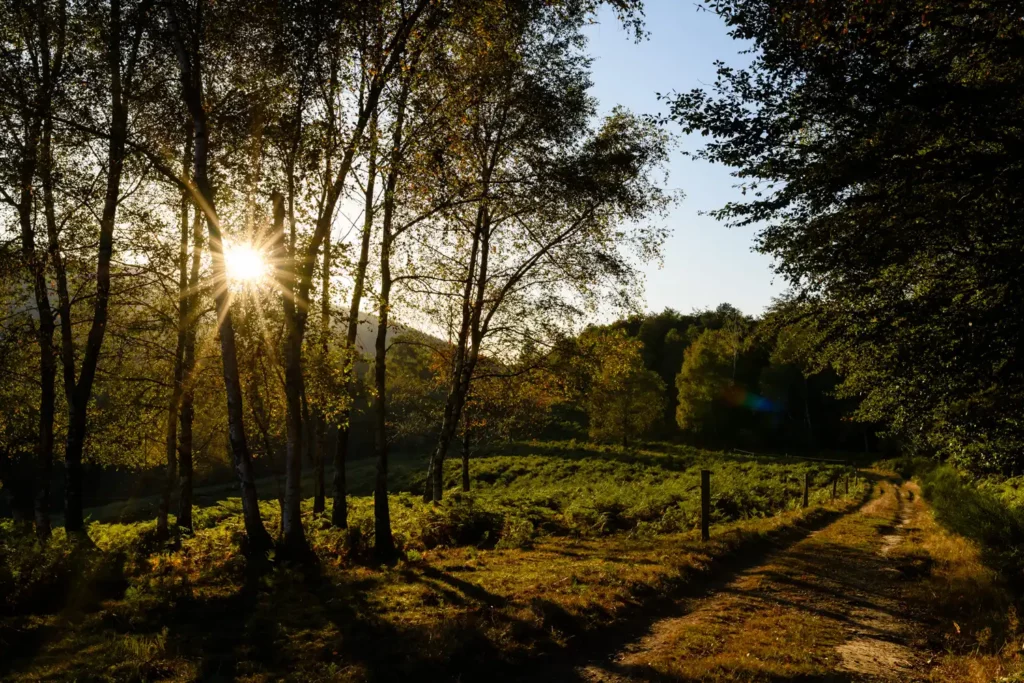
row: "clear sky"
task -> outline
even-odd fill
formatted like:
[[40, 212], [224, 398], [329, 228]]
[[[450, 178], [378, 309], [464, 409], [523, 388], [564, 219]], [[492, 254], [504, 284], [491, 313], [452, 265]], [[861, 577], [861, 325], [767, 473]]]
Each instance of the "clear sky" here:
[[[754, 230], [729, 228], [701, 212], [720, 207], [739, 194], [727, 168], [685, 158], [681, 150], [697, 150], [701, 144], [701, 136], [679, 136], [679, 149], [673, 153], [670, 164], [669, 186], [684, 191], [685, 197], [668, 218], [667, 227], [672, 231], [664, 249], [664, 266], [651, 265], [646, 268], [646, 304], [654, 312], [669, 306], [684, 313], [729, 302], [747, 314], [759, 315], [784, 288], [783, 280], [771, 272], [771, 258], [752, 252]], [[713, 13], [698, 10], [695, 0], [646, 0], [645, 21], [649, 38], [637, 45], [612, 14], [603, 10], [598, 24], [588, 29], [593, 65], [594, 95], [598, 98], [602, 112], [621, 104], [636, 113], [662, 113], [666, 110], [655, 94], [686, 90], [714, 83], [716, 59], [738, 67], [750, 59], [739, 53], [745, 45], [728, 37], [724, 23]], [[669, 129], [679, 135], [678, 126]]]

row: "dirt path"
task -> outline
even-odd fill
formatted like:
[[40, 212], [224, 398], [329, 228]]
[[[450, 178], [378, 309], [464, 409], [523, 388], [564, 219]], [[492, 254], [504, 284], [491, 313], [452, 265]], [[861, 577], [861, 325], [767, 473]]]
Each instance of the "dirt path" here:
[[644, 637], [603, 661], [591, 662], [577, 670], [578, 679], [592, 683], [619, 683], [626, 681], [912, 681], [926, 678], [931, 658], [922, 626], [902, 597], [908, 583], [919, 577], [927, 559], [908, 557], [899, 550], [922, 508], [914, 485], [889, 481], [881, 483], [883, 493], [861, 508], [740, 574], [713, 595], [683, 604], [683, 616], [658, 620]]

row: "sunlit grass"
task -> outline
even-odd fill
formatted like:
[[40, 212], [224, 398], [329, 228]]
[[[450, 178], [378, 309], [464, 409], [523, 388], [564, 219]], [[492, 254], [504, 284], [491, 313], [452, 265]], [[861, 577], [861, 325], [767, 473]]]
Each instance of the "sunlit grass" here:
[[[43, 609], [30, 625], [14, 615], [0, 628], [16, 629], [26, 644], [12, 680], [70, 680], [103, 671], [112, 679], [237, 677], [268, 681], [285, 675], [302, 680], [354, 680], [415, 672], [439, 672], [525, 658], [569, 646], [579, 636], [611, 624], [640, 605], [710, 572], [714, 561], [791, 529], [829, 503], [831, 467], [784, 460], [758, 461], [684, 449], [671, 453], [635, 452], [573, 444], [530, 444], [520, 448], [525, 454], [474, 459], [474, 491], [468, 495], [450, 489], [442, 505], [426, 505], [410, 490], [390, 496], [394, 532], [404, 557], [394, 569], [372, 564], [372, 497], [352, 496], [349, 530], [336, 530], [311, 514], [311, 500], [304, 503], [308, 538], [320, 561], [314, 578], [298, 568], [274, 565], [258, 577], [249, 576], [239, 545], [243, 531], [237, 497], [198, 507], [194, 536], [184, 536], [176, 549], [155, 542], [153, 521], [122, 524], [92, 523], [88, 529], [95, 547], [78, 551], [97, 567], [88, 580], [60, 569], [71, 566], [60, 534], [47, 546], [52, 559], [39, 564], [35, 542], [5, 527], [7, 566], [39, 566], [36, 578], [64, 577], [23, 593], [29, 611], [32, 597], [57, 591], [83, 595], [74, 611]], [[696, 529], [697, 480], [702, 466], [714, 469], [712, 543], [700, 543]], [[422, 476], [419, 459], [406, 471], [399, 461], [394, 486], [411, 490]], [[814, 471], [816, 482], [810, 511], [798, 508], [804, 471]], [[260, 501], [266, 527], [276, 534], [280, 518], [276, 500]], [[452, 487], [459, 481], [458, 462], [451, 461], [444, 473]], [[856, 488], [836, 505], [848, 505], [861, 491]], [[382, 639], [392, 644], [376, 657]]]

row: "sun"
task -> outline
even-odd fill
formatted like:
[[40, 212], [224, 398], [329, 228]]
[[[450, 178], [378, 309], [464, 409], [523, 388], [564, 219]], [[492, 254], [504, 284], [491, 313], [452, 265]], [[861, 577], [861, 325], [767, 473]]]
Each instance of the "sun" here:
[[263, 254], [256, 248], [250, 244], [243, 244], [226, 245], [224, 257], [226, 270], [228, 279], [239, 284], [255, 284], [265, 279], [269, 273], [269, 266]]

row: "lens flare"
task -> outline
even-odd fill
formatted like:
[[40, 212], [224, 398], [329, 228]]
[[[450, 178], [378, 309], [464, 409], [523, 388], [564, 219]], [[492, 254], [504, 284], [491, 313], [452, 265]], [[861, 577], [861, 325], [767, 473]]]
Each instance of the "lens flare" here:
[[782, 406], [772, 400], [749, 391], [737, 385], [732, 385], [724, 390], [723, 397], [728, 404], [738, 407], [745, 407], [754, 412], [773, 413], [777, 413], [782, 411]]

